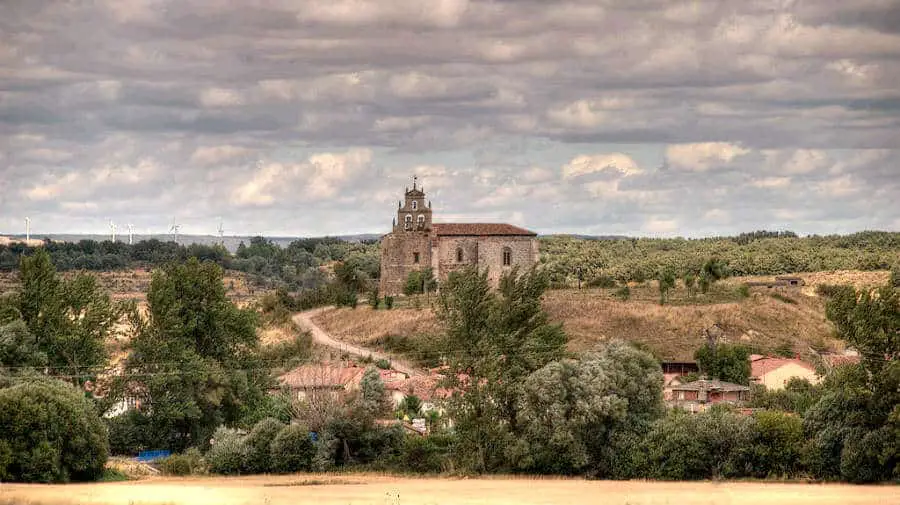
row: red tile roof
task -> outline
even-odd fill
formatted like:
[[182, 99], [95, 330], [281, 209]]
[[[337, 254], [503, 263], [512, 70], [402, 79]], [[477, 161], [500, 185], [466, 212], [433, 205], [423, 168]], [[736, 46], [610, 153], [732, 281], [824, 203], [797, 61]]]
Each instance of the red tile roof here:
[[278, 377], [278, 382], [284, 386], [296, 389], [350, 389], [360, 382], [365, 372], [365, 368], [353, 365], [346, 365], [325, 363], [304, 365], [294, 369]]
[[508, 224], [498, 223], [434, 223], [432, 228], [436, 235], [441, 236], [536, 236], [536, 233], [523, 228]]
[[811, 371], [815, 372], [815, 368], [811, 365], [798, 359], [774, 357], [759, 357], [759, 358], [751, 360], [751, 377], [758, 378], [781, 367], [792, 363], [807, 369]]

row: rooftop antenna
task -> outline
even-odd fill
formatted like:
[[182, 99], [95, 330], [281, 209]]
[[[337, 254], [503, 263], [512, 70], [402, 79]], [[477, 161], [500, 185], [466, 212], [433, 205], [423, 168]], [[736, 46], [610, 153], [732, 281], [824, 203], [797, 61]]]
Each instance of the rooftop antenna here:
[[117, 228], [115, 224], [111, 219], [109, 222], [109, 226], [111, 233], [111, 242], [115, 243], [116, 239], [116, 234]]
[[30, 239], [30, 227], [31, 221], [29, 217], [26, 217], [25, 220], [26, 243], [27, 244]]
[[133, 245], [133, 240], [134, 226], [133, 224], [129, 224], [127, 225], [129, 236], [128, 243], [129, 245]]

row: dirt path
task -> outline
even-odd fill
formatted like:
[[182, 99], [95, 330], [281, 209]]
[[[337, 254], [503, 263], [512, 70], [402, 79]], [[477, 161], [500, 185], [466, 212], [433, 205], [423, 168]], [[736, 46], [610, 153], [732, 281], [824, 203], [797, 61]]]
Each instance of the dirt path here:
[[425, 371], [408, 363], [398, 359], [388, 354], [372, 350], [356, 345], [344, 342], [333, 337], [316, 324], [312, 319], [319, 314], [332, 308], [325, 307], [298, 313], [293, 316], [293, 321], [303, 329], [309, 331], [314, 342], [324, 346], [330, 347], [336, 350], [363, 358], [370, 357], [375, 360], [383, 359], [389, 361], [393, 369], [411, 376], [422, 376], [427, 375]]
[[401, 505], [410, 504], [511, 505], [601, 503], [605, 505], [651, 505], [674, 504], [710, 505], [869, 505], [898, 505], [900, 501], [896, 486], [864, 486], [833, 484], [786, 484], [767, 482], [696, 482], [590, 481], [578, 479], [504, 477], [469, 479], [441, 478], [404, 478], [376, 475], [327, 475], [298, 474], [282, 476], [187, 478], [164, 478], [115, 483], [60, 485], [0, 484], [0, 504], [57, 505], [260, 505], [294, 505], [300, 503], [313, 503], [319, 505]]

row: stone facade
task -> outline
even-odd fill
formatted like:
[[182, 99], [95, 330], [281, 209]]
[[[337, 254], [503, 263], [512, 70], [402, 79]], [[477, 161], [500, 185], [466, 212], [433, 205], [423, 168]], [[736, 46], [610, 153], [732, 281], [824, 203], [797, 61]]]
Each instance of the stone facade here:
[[502, 274], [514, 267], [528, 268], [537, 263], [539, 255], [538, 241], [535, 233], [509, 224], [483, 223], [432, 223], [431, 203], [426, 200], [424, 191], [414, 183], [412, 190], [406, 189], [404, 201], [399, 203], [392, 231], [383, 237], [381, 243], [381, 273], [380, 290], [383, 295], [395, 296], [402, 293], [409, 273], [431, 267], [440, 285], [451, 272], [473, 265], [486, 270], [492, 286], [496, 287]]

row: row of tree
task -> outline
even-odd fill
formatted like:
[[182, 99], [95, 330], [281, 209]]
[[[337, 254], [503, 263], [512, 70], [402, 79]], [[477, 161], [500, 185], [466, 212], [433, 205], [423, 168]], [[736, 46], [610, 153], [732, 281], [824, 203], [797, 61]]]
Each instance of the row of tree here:
[[640, 282], [657, 278], [662, 272], [671, 272], [673, 276], [699, 275], [709, 258], [716, 258], [727, 266], [730, 275], [774, 275], [787, 273], [842, 270], [882, 270], [900, 262], [900, 233], [884, 232], [864, 232], [842, 236], [819, 236], [797, 237], [794, 233], [776, 232], [755, 232], [738, 236], [697, 239], [613, 239], [589, 240], [565, 236], [546, 237], [541, 239], [542, 263], [550, 274], [553, 285], [575, 285], [579, 278], [589, 282], [602, 276], [608, 277], [620, 282]]

